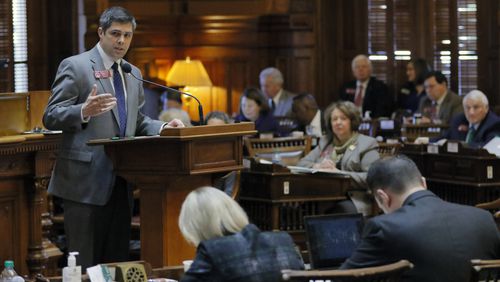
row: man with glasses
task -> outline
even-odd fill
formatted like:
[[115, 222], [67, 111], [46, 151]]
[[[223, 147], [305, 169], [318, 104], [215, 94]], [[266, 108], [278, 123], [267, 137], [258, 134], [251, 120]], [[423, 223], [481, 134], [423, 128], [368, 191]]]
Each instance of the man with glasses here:
[[448, 88], [447, 80], [443, 73], [439, 71], [432, 71], [427, 74], [424, 82], [424, 86], [427, 96], [421, 99], [418, 110], [422, 115], [421, 123], [432, 123], [449, 125], [449, 123], [454, 116], [463, 112], [462, 101], [458, 95]]
[[[120, 7], [111, 7], [103, 12], [99, 21], [98, 34], [100, 39], [94, 48], [86, 52], [66, 59], [61, 62], [52, 87], [52, 92], [43, 119], [44, 124], [49, 130], [63, 130], [63, 139], [49, 187], [49, 193], [63, 199], [65, 223], [68, 251], [77, 251], [81, 254], [78, 259], [83, 269], [103, 262], [124, 261], [128, 259], [131, 213], [131, 192], [125, 180], [114, 173], [111, 160], [106, 156], [103, 146], [87, 146], [88, 140], [139, 135], [157, 135], [165, 123], [145, 117], [139, 110], [145, 104], [142, 83], [123, 73], [121, 65], [126, 62], [122, 59], [129, 49], [136, 26], [135, 18], [126, 10]], [[132, 65], [132, 71], [135, 76], [141, 77], [139, 69]], [[182, 126], [181, 122], [174, 120], [165, 126]]]

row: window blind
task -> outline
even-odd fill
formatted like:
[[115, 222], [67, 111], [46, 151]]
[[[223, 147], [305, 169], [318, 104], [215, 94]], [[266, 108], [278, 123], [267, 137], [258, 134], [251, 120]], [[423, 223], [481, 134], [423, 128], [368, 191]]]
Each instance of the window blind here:
[[28, 92], [28, 54], [27, 31], [27, 21], [26, 0], [12, 0], [12, 22], [13, 30], [12, 35], [13, 39], [14, 61], [14, 92]]
[[12, 19], [10, 11], [11, 11], [11, 0], [0, 0], [0, 92], [7, 92], [12, 91], [12, 67], [11, 63], [13, 58], [12, 57]]

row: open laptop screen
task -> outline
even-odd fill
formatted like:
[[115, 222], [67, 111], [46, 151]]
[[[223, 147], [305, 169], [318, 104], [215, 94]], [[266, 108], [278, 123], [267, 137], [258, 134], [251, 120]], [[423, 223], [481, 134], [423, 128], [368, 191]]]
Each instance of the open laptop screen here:
[[363, 218], [362, 214], [331, 214], [333, 215], [310, 216], [304, 218], [307, 244], [310, 257], [311, 266], [313, 269], [326, 268], [338, 266], [344, 262], [353, 252], [356, 248], [360, 240], [363, 226]]

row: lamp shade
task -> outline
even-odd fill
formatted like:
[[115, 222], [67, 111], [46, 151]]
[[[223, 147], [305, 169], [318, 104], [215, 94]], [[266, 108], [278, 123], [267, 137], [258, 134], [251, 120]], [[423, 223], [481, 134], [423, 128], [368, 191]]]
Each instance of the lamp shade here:
[[200, 60], [191, 60], [188, 56], [185, 60], [176, 60], [174, 63], [167, 76], [167, 81], [168, 85], [177, 86], [212, 86], [212, 83], [205, 68]]

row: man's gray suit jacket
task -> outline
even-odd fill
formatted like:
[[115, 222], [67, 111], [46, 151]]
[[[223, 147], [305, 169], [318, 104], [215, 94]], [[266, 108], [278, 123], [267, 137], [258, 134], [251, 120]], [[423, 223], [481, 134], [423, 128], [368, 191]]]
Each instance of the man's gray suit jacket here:
[[[453, 117], [463, 112], [462, 98], [452, 91], [447, 89], [447, 94], [442, 103], [439, 110], [438, 117], [442, 122], [443, 124], [448, 125], [451, 121]], [[432, 105], [432, 100], [427, 96], [420, 100], [419, 111], [425, 116], [426, 108], [430, 108]]]
[[274, 110], [273, 115], [282, 117], [286, 116], [287, 117], [291, 117], [292, 113], [292, 109], [293, 99], [295, 95], [295, 94], [292, 93], [283, 89], [278, 104]]
[[[104, 205], [110, 197], [114, 185], [115, 175], [111, 161], [105, 153], [103, 146], [88, 146], [87, 141], [94, 139], [106, 139], [120, 135], [118, 112], [116, 105], [112, 110], [98, 116], [91, 117], [87, 124], [82, 121], [81, 112], [82, 106], [92, 89], [93, 85], [97, 84], [97, 94], [108, 93], [114, 94], [112, 83], [112, 78], [98, 78], [97, 71], [105, 71], [102, 59], [96, 46], [89, 51], [68, 58], [62, 61], [58, 69], [55, 80], [52, 86], [52, 93], [45, 111], [43, 119], [45, 127], [51, 130], [63, 130], [62, 142], [49, 186], [49, 193], [68, 200], [95, 205]], [[140, 113], [139, 109], [143, 106], [144, 101], [143, 84], [129, 75], [123, 75], [127, 93], [127, 125], [126, 136], [145, 135], [154, 135], [158, 134], [163, 122], [152, 120]], [[132, 65], [132, 71], [136, 76], [141, 77], [139, 69]]]

